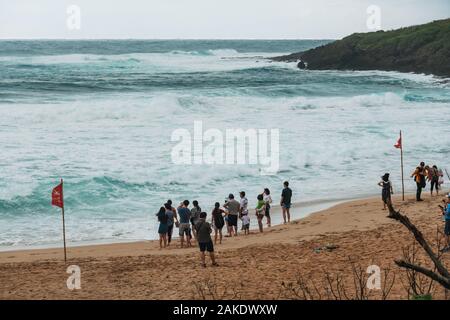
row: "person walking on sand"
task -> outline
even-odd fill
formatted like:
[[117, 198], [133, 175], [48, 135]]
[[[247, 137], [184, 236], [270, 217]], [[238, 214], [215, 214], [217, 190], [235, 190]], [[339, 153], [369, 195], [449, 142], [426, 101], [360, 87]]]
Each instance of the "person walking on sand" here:
[[[286, 181], [283, 183], [284, 187], [281, 196], [280, 204], [282, 208], [284, 223], [285, 224], [290, 222], [290, 211], [292, 195], [292, 191], [289, 187], [289, 183], [290, 182]], [[287, 220], [286, 222], [286, 218], [287, 216]]]
[[159, 222], [159, 226], [158, 230], [159, 236], [160, 250], [166, 247], [167, 243], [168, 222], [168, 218], [166, 214], [166, 210], [165, 207], [161, 207], [158, 213], [156, 214]]
[[439, 183], [439, 179], [440, 177], [439, 172], [440, 174], [438, 167], [435, 165], [434, 164], [430, 170], [430, 182], [431, 182], [430, 186], [431, 196], [433, 196], [433, 192], [435, 188], [436, 192], [436, 195], [439, 195], [439, 187], [440, 189]]
[[199, 216], [199, 220], [195, 226], [199, 248], [201, 253], [202, 267], [206, 267], [205, 255], [205, 251], [208, 251], [212, 262], [213, 267], [218, 265], [215, 259], [214, 250], [214, 246], [211, 237], [211, 231], [212, 233], [211, 225], [206, 221], [207, 213], [202, 211]]
[[393, 194], [393, 191], [392, 184], [389, 179], [389, 173], [385, 173], [381, 178], [382, 179], [378, 184], [382, 189], [383, 210], [386, 210], [386, 205], [391, 202], [391, 194]]
[[423, 188], [425, 188], [426, 184], [426, 180], [425, 163], [421, 162], [419, 167], [417, 167], [415, 171], [412, 173], [411, 177], [413, 178], [416, 183], [417, 190], [416, 191], [416, 201], [423, 201], [421, 198], [421, 193]]
[[215, 207], [213, 210], [211, 215], [212, 217], [211, 219], [214, 230], [214, 244], [217, 244], [218, 235], [219, 237], [219, 244], [223, 243], [222, 242], [222, 230], [225, 224], [223, 215], [225, 212], [224, 210], [220, 208], [220, 204], [221, 203], [217, 202], [215, 203]]
[[265, 203], [265, 216], [267, 220], [267, 226], [270, 227], [271, 227], [270, 205], [271, 202], [272, 204], [272, 199], [270, 195], [270, 191], [268, 188], [264, 188], [263, 194], [263, 199]]
[[238, 236], [238, 217], [240, 210], [240, 203], [234, 199], [234, 195], [229, 193], [228, 200], [224, 205], [224, 209], [225, 207], [228, 211], [227, 218], [228, 216], [228, 235], [230, 238], [234, 232], [234, 236]]
[[180, 206], [177, 210], [177, 212], [179, 216], [179, 232], [181, 247], [182, 249], [184, 246], [184, 238], [186, 235], [186, 241], [187, 247], [191, 247], [190, 222], [190, 211], [188, 208], [189, 204], [189, 200], [184, 200], [180, 205]]
[[259, 231], [262, 232], [263, 232], [263, 224], [262, 219], [264, 218], [265, 212], [265, 204], [262, 193], [257, 196], [257, 205], [255, 209], [255, 211], [258, 223]]
[[175, 214], [172, 210], [172, 208], [170, 204], [166, 203], [164, 206], [168, 220], [167, 225], [168, 225], [167, 238], [167, 242], [169, 247], [171, 242], [175, 221], [173, 220], [175, 220], [178, 222], [177, 218]]
[[194, 227], [197, 222], [198, 222], [201, 211], [202, 211], [199, 205], [197, 200], [192, 201], [193, 207], [191, 210], [191, 214], [190, 219], [192, 226], [192, 230], [195, 238], [197, 238], [195, 229]]

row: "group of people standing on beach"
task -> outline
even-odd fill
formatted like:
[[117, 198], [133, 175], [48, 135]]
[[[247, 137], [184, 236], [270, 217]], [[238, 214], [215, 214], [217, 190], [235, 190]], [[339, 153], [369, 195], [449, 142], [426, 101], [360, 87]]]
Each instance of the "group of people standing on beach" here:
[[[205, 251], [209, 252], [213, 266], [217, 265], [214, 254], [214, 245], [218, 243], [222, 243], [223, 236], [228, 237], [238, 236], [238, 222], [241, 221], [241, 229], [245, 235], [249, 235], [250, 223], [250, 216], [248, 206], [248, 200], [244, 190], [239, 193], [239, 201], [235, 199], [234, 195], [230, 193], [222, 206], [217, 201], [212, 209], [210, 222], [207, 221], [207, 213], [201, 209], [197, 200], [192, 201], [192, 208], [189, 208], [190, 200], [185, 200], [180, 203], [178, 207], [174, 208], [170, 199], [162, 206], [157, 214], [159, 225], [158, 231], [160, 239], [160, 249], [171, 245], [174, 226], [178, 228], [181, 248], [192, 246], [192, 239], [196, 240], [200, 249], [202, 260], [202, 265], [206, 267], [205, 260]], [[271, 226], [271, 220], [270, 211], [272, 202], [273, 202], [269, 188], [264, 188], [263, 192], [257, 196], [257, 204], [255, 208], [255, 213], [258, 223], [259, 232], [263, 232], [263, 221], [265, 217], [268, 228]], [[292, 198], [292, 191], [289, 187], [289, 181], [284, 181], [280, 202], [282, 209], [284, 223], [290, 222], [290, 210]], [[223, 235], [222, 229], [226, 227], [227, 234]], [[212, 240], [211, 234], [214, 229], [214, 244]]]
[[422, 162], [420, 164], [411, 175], [411, 179], [412, 177], [416, 183], [417, 188], [416, 195], [416, 201], [423, 201], [421, 198], [422, 188], [423, 190], [426, 186], [427, 181], [430, 182], [430, 186], [431, 196], [433, 196], [433, 191], [435, 190], [437, 195], [439, 195], [439, 190], [443, 182], [443, 171], [435, 165], [431, 167]]
[[[427, 165], [423, 162], [421, 162], [414, 171], [411, 176], [416, 184], [416, 201], [423, 201], [421, 197], [422, 191], [426, 186], [427, 182], [430, 182], [430, 191], [432, 197], [434, 190], [438, 196], [439, 192], [444, 181], [444, 175], [442, 169], [440, 169], [435, 165], [431, 166]], [[381, 181], [377, 184], [382, 188], [382, 194], [383, 208], [385, 211], [387, 203], [391, 200], [391, 194], [393, 194], [393, 189], [392, 184], [389, 178], [390, 174], [386, 173], [381, 177]]]
[[[417, 166], [411, 176], [416, 184], [416, 201], [424, 201], [421, 197], [422, 191], [426, 186], [428, 181], [430, 184], [430, 191], [432, 197], [435, 190], [437, 197], [439, 194], [439, 190], [443, 187], [441, 187], [444, 182], [444, 172], [435, 165], [430, 166], [425, 164], [425, 162], [420, 162], [419, 166]], [[446, 245], [442, 250], [442, 252], [450, 251], [450, 192], [443, 201], [445, 206], [439, 206], [442, 212], [444, 223], [445, 221], [444, 230], [444, 234], [446, 238]], [[378, 184], [382, 189], [382, 193], [383, 209], [386, 209], [387, 204], [391, 202], [391, 194], [393, 194], [393, 189], [391, 181], [389, 179], [389, 173], [385, 173], [381, 178], [383, 179]]]

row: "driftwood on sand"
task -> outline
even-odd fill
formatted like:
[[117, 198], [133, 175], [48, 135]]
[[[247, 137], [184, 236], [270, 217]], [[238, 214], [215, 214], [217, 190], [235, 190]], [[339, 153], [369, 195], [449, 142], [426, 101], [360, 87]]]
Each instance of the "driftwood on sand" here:
[[433, 263], [437, 272], [434, 271], [421, 266], [402, 259], [400, 260], [395, 260], [395, 263], [400, 267], [408, 269], [413, 270], [426, 276], [442, 285], [445, 289], [450, 289], [450, 273], [442, 263], [440, 259], [439, 255], [435, 254], [433, 250], [424, 237], [421, 231], [411, 222], [407, 216], [403, 215], [398, 211], [394, 209], [392, 203], [388, 202], [387, 206], [389, 210], [389, 217], [398, 221], [406, 227], [414, 236], [417, 242], [424, 250]]

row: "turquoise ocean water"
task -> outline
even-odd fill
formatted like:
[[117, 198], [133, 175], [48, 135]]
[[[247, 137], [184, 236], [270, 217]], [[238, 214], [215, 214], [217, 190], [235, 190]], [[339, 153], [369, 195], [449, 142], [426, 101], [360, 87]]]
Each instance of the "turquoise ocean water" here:
[[[375, 71], [299, 71], [294, 64], [270, 62], [267, 57], [304, 50], [328, 42], [311, 40], [281, 41], [93, 41], [0, 41], [0, 249], [58, 244], [61, 238], [60, 215], [58, 209], [50, 206], [50, 192], [62, 176], [65, 180], [67, 234], [70, 243], [107, 242], [155, 238], [157, 227], [154, 215], [161, 204], [168, 198], [178, 202], [184, 199], [198, 199], [201, 206], [209, 212], [215, 201], [222, 201], [228, 193], [246, 190], [252, 205], [263, 187], [269, 187], [278, 202], [282, 181], [288, 179], [294, 191], [294, 201], [348, 198], [378, 194], [377, 182], [384, 172], [391, 172], [395, 190], [400, 189], [399, 152], [393, 147], [400, 129], [404, 131], [405, 169], [407, 177], [420, 160], [450, 169], [450, 80], [432, 76]], [[174, 165], [171, 160], [171, 134], [175, 129], [184, 128], [192, 131], [194, 120], [202, 120], [206, 128], [276, 128], [280, 130], [280, 172], [274, 176], [261, 176], [257, 165]], [[406, 178], [407, 191], [415, 188], [412, 179]]]

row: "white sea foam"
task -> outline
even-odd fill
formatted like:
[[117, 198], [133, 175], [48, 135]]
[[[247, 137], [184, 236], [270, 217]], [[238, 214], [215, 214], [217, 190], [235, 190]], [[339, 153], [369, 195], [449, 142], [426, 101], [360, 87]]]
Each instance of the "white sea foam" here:
[[[168, 197], [175, 201], [199, 199], [202, 208], [209, 212], [215, 200], [221, 202], [228, 193], [246, 190], [253, 207], [256, 193], [269, 186], [277, 200], [283, 180], [290, 179], [296, 201], [318, 198], [338, 198], [378, 193], [377, 179], [386, 171], [391, 172], [395, 190], [399, 189], [399, 153], [393, 146], [401, 128], [404, 133], [405, 175], [421, 160], [445, 166], [450, 150], [450, 144], [442, 138], [450, 135], [448, 91], [429, 76], [372, 71], [351, 72], [325, 71], [294, 71], [295, 65], [248, 58], [262, 53], [241, 53], [219, 49], [203, 55], [185, 52], [166, 54], [82, 55], [48, 56], [0, 60], [15, 63], [49, 64], [53, 67], [63, 68], [72, 63], [87, 65], [101, 74], [104, 65], [127, 64], [127, 70], [147, 71], [149, 78], [160, 72], [171, 72], [173, 79], [178, 80], [180, 72], [192, 72], [193, 81], [213, 72], [256, 68], [255, 72], [241, 77], [211, 88], [208, 80], [195, 87], [178, 87], [176, 82], [174, 88], [145, 87], [135, 91], [113, 91], [59, 96], [44, 102], [2, 104], [0, 109], [0, 246], [14, 246], [56, 243], [60, 238], [57, 209], [49, 205], [50, 189], [63, 177], [66, 183], [68, 237], [70, 241], [106, 241], [146, 239], [156, 236], [156, 220], [153, 214]], [[261, 177], [258, 166], [178, 166], [170, 163], [171, 131], [180, 128], [193, 129], [194, 120], [202, 120], [206, 128], [280, 128], [280, 171], [277, 176]], [[275, 82], [273, 71], [279, 76], [287, 72], [290, 82]], [[407, 179], [406, 186], [410, 191], [415, 185]], [[269, 85], [258, 87], [259, 81], [268, 81]], [[422, 99], [410, 99], [411, 94]], [[46, 94], [45, 89], [36, 96]], [[269, 66], [267, 74], [263, 69]]]

